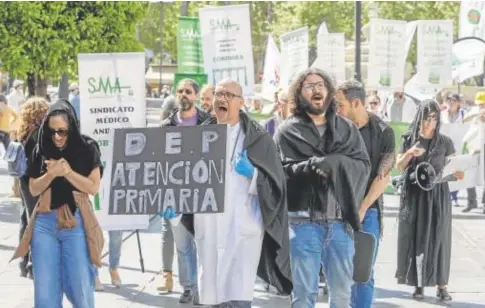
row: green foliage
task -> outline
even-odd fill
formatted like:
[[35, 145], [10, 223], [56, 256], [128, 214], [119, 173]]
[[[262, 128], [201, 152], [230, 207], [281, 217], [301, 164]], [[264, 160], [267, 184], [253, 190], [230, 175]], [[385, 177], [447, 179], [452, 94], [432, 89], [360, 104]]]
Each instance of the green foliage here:
[[28, 73], [33, 72], [39, 79], [52, 78], [58, 78], [63, 72], [75, 70], [77, 65], [77, 53], [136, 51], [143, 50], [143, 46], [135, 39], [135, 26], [139, 20], [143, 18], [147, 5], [139, 2], [67, 2], [63, 1], [49, 2], [18, 2], [3, 2], [0, 8], [0, 36], [2, 40], [0, 47], [0, 56], [3, 68], [17, 76], [25, 77]]

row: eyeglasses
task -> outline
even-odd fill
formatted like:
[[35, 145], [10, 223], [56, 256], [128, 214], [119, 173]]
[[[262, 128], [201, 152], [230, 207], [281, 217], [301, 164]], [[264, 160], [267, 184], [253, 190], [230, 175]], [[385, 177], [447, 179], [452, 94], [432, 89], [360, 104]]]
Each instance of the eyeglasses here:
[[302, 86], [306, 91], [312, 91], [314, 89], [320, 90], [324, 90], [325, 88], [325, 83], [323, 82], [318, 82], [316, 83], [307, 83]]
[[56, 135], [56, 134], [60, 137], [67, 137], [69, 132], [68, 129], [61, 129], [57, 130], [51, 129], [52, 136]]
[[177, 92], [179, 94], [183, 94], [185, 91], [185, 94], [190, 95], [194, 92], [193, 91], [189, 89], [178, 89]]
[[214, 91], [213, 93], [214, 97], [218, 100], [223, 99], [227, 101], [229, 101], [236, 97], [237, 98], [242, 98], [242, 96], [235, 94], [231, 92], [225, 91], [220, 91], [216, 92]]
[[372, 101], [368, 103], [371, 105], [377, 105], [380, 103], [376, 101]]

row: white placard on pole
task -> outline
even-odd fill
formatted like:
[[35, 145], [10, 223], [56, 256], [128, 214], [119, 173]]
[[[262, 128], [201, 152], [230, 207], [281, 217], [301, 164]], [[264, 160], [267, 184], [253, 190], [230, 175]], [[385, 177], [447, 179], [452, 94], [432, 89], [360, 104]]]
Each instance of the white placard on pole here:
[[428, 88], [439, 89], [452, 84], [452, 56], [453, 34], [453, 24], [451, 20], [420, 20], [418, 25], [417, 48], [417, 72], [418, 82], [423, 86]]
[[406, 51], [403, 47], [403, 43], [406, 38], [406, 22], [397, 20], [372, 19], [370, 23], [370, 38], [369, 51], [368, 74], [367, 86], [374, 89], [391, 91], [396, 90], [402, 91], [404, 87], [404, 78]]
[[308, 53], [309, 39], [308, 28], [304, 27], [288, 33], [286, 33], [280, 36], [281, 57], [282, 61], [281, 63], [280, 86], [284, 87], [288, 87], [291, 83], [298, 75], [300, 73], [308, 68], [309, 64], [309, 57]]
[[254, 92], [254, 69], [249, 4], [240, 5], [216, 7], [199, 8], [199, 18], [202, 41], [205, 71], [208, 76], [209, 83], [216, 84], [221, 80], [228, 78], [238, 81], [241, 85], [245, 96], [253, 96]]
[[318, 34], [317, 39], [317, 58], [312, 66], [323, 70], [331, 75], [335, 83], [338, 84], [346, 80], [345, 57], [345, 40], [344, 33], [327, 33], [323, 32]]
[[98, 54], [78, 54], [79, 68], [80, 102], [80, 114], [81, 132], [95, 139], [101, 147], [101, 158], [105, 167], [99, 194], [93, 198], [93, 202], [97, 218], [103, 230], [124, 230], [147, 229], [149, 224], [149, 217], [145, 215], [141, 216], [120, 215], [112, 216], [108, 215], [108, 208], [111, 177], [114, 128], [141, 127], [146, 127], [145, 76], [145, 53], [100, 53]]

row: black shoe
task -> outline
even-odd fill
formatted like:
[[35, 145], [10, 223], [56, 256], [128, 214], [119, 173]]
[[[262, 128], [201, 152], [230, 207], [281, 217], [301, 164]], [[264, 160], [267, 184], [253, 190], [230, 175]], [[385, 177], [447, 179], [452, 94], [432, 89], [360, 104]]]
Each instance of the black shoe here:
[[20, 276], [24, 278], [27, 278], [29, 272], [28, 269], [24, 268], [21, 268], [20, 271]]
[[193, 301], [193, 295], [191, 290], [185, 290], [181, 296], [179, 300], [179, 303], [185, 304], [194, 302]]
[[414, 293], [412, 295], [413, 298], [417, 300], [423, 300], [424, 298], [424, 289], [421, 287], [416, 287]]
[[448, 292], [446, 288], [439, 288], [438, 287], [436, 296], [442, 301], [451, 301], [452, 299], [452, 298]]
[[465, 209], [462, 210], [462, 213], [467, 213], [471, 211], [473, 209], [477, 208], [476, 206], [472, 206], [468, 205]]

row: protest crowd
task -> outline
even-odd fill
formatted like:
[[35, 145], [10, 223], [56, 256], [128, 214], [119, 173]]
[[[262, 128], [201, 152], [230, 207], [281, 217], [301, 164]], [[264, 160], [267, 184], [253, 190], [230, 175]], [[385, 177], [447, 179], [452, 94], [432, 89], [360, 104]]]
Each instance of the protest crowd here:
[[[145, 106], [145, 54], [79, 54], [79, 82], [70, 83], [68, 97], [27, 96], [23, 80], [13, 80], [0, 96], [0, 136], [9, 175], [13, 177], [12, 196], [21, 200], [19, 243], [10, 261], [19, 265], [19, 275], [33, 281], [35, 308], [61, 308], [64, 295], [75, 308], [95, 308], [96, 292], [106, 291], [99, 275], [103, 246], [108, 242], [110, 284], [119, 289], [127, 280], [118, 273], [124, 234], [144, 229], [155, 219], [161, 220], [160, 301], [179, 284], [183, 290], [178, 299], [179, 304], [223, 308], [251, 308], [257, 279], [264, 281], [267, 292], [286, 298], [289, 308], [310, 308], [316, 305], [320, 287], [328, 294], [329, 308], [373, 308], [375, 285], [374, 268], [383, 234], [384, 193], [400, 196], [395, 274], [396, 283], [410, 286], [409, 296], [418, 302], [425, 298], [424, 288], [434, 288], [437, 300], [444, 303], [453, 301], [448, 286], [450, 277], [453, 208], [462, 207], [461, 211], [485, 214], [484, 159], [485, 88], [466, 94], [450, 89], [454, 82], [484, 74], [483, 70], [467, 72], [468, 61], [485, 58], [485, 45], [464, 56], [459, 65], [450, 61], [470, 46], [445, 34], [430, 41], [427, 35], [452, 31], [451, 21], [404, 21], [376, 19], [369, 24], [370, 52], [366, 82], [346, 76], [344, 34], [329, 32], [324, 22], [318, 30], [319, 51], [315, 63], [308, 65], [308, 27], [280, 35], [281, 55], [271, 34], [268, 38], [264, 71], [257, 92], [251, 46], [237, 41], [251, 41], [250, 31], [239, 27], [250, 19], [248, 5], [200, 8], [199, 18], [183, 19], [201, 34], [181, 38], [185, 51], [172, 84], [160, 84], [155, 96], [161, 101], [156, 127], [146, 127]], [[402, 72], [415, 32], [418, 38], [418, 62], [416, 74], [406, 84]], [[233, 20], [228, 24], [207, 22], [215, 14]], [[113, 73], [106, 81], [91, 78], [107, 71]], [[385, 48], [397, 41], [407, 41], [405, 48]]]

